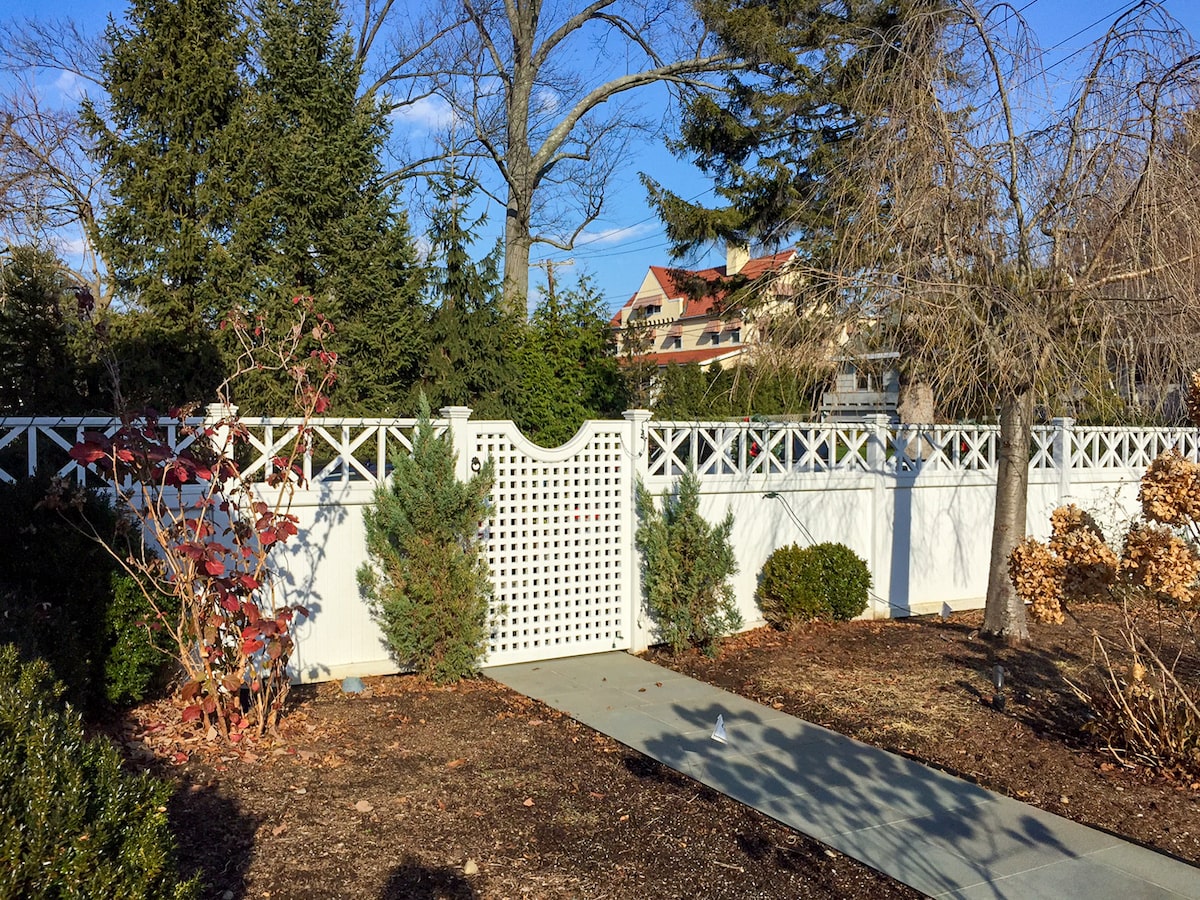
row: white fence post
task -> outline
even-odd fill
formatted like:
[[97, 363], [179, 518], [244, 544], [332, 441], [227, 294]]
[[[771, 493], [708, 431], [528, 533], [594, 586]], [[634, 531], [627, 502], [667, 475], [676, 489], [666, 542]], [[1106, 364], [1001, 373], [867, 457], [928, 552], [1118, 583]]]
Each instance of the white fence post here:
[[462, 482], [468, 482], [473, 475], [470, 454], [471, 439], [468, 430], [468, 421], [472, 411], [469, 407], [453, 406], [447, 406], [440, 409], [439, 413], [447, 422], [451, 435], [452, 446], [456, 455], [456, 477]]
[[1058, 473], [1058, 502], [1060, 506], [1065, 503], [1072, 490], [1072, 467], [1073, 463], [1072, 452], [1072, 429], [1075, 419], [1070, 417], [1060, 417], [1052, 420], [1052, 424], [1055, 430], [1053, 440], [1053, 452], [1054, 460]]
[[[886, 477], [887, 460], [890, 432], [890, 417], [885, 414], [865, 416], [864, 425], [871, 432], [867, 442], [867, 474], [871, 481], [872, 494], [871, 557], [869, 563], [875, 595], [887, 601], [891, 596], [890, 580], [893, 554], [892, 528], [887, 526], [888, 518], [888, 503]], [[872, 602], [870, 618], [888, 617], [887, 606], [881, 611]]]
[[237, 416], [238, 408], [235, 404], [219, 403], [208, 404], [205, 408], [205, 425], [213, 431], [209, 438], [209, 442], [215, 452], [221, 456], [230, 455], [231, 428], [228, 423]]
[[649, 445], [648, 424], [652, 414], [643, 408], [624, 411], [623, 416], [628, 423], [627, 444], [633, 460], [633, 476], [628, 481], [628, 494], [624, 501], [629, 527], [622, 551], [625, 556], [623, 566], [627, 580], [626, 598], [631, 611], [632, 631], [630, 638], [630, 649], [635, 653], [650, 647], [651, 624], [648, 620], [642, 587], [640, 558], [636, 546], [636, 533], [638, 525], [635, 498], [636, 486], [646, 481], [649, 469]]

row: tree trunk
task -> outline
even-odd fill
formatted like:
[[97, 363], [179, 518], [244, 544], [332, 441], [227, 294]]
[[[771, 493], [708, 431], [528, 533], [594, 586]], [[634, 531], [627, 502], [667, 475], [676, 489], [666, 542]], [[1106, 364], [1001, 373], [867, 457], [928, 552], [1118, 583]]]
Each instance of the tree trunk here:
[[523, 20], [512, 22], [514, 40], [517, 44], [517, 58], [514, 62], [511, 91], [507, 104], [507, 154], [505, 162], [508, 186], [504, 242], [503, 304], [506, 311], [524, 321], [527, 317], [530, 249], [532, 244], [531, 227], [531, 213], [536, 181], [534, 174], [534, 159], [530, 148], [528, 127], [531, 98], [537, 72], [530, 62], [534, 31], [537, 23]]
[[503, 301], [505, 310], [524, 320], [527, 316], [530, 255], [531, 240], [528, 216], [522, 214], [522, 207], [527, 208], [510, 193], [505, 230], [504, 253]]
[[1000, 441], [990, 567], [984, 619], [982, 631], [1002, 638], [1011, 643], [1022, 643], [1029, 639], [1024, 604], [1017, 595], [1008, 575], [1008, 558], [1016, 544], [1025, 538], [1030, 445], [1032, 437], [1033, 395], [1032, 390], [1026, 389], [1003, 401], [1000, 413]]

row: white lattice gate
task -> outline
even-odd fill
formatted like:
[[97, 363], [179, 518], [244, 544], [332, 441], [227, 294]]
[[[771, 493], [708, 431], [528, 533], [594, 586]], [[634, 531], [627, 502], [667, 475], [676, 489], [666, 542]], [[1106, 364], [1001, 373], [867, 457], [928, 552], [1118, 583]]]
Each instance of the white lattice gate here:
[[509, 422], [469, 422], [469, 467], [474, 468], [490, 458], [495, 466], [491, 516], [484, 529], [486, 554], [495, 587], [494, 622], [486, 663], [494, 665], [629, 648], [632, 634], [636, 557], [633, 553], [635, 454], [630, 451], [630, 422], [590, 422], [567, 444], [552, 450], [536, 447]]

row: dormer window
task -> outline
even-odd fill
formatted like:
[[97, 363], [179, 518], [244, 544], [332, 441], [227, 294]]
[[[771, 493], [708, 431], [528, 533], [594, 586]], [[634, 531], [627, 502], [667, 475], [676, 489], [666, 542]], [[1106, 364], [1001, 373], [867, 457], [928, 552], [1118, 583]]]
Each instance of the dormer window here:
[[643, 308], [643, 315], [647, 318], [661, 313], [662, 309], [661, 305], [648, 305]]

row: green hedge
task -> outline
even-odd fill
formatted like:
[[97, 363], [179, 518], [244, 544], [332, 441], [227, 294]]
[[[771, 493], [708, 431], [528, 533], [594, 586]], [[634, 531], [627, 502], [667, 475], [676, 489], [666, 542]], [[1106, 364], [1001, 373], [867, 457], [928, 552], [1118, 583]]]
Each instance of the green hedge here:
[[[129, 524], [122, 522], [103, 494], [81, 491], [70, 493], [61, 509], [47, 509], [43, 503], [50, 491], [50, 480], [38, 477], [0, 486], [0, 568], [0, 643], [16, 644], [25, 659], [44, 658], [74, 704], [85, 710], [95, 710], [106, 701], [124, 705], [144, 699], [171, 657], [160, 651], [169, 648], [169, 641], [154, 641], [145, 625], [154, 613], [139, 588], [104, 548], [79, 528], [92, 528], [109, 541]], [[171, 598], [162, 598], [169, 609]]]
[[147, 775], [132, 775], [123, 771], [117, 751], [103, 738], [86, 740], [79, 715], [61, 700], [61, 688], [53, 683], [49, 667], [41, 660], [22, 666], [15, 647], [0, 647], [0, 898], [183, 898], [199, 896], [198, 881], [180, 881], [174, 859], [174, 845], [165, 810], [173, 788]]

